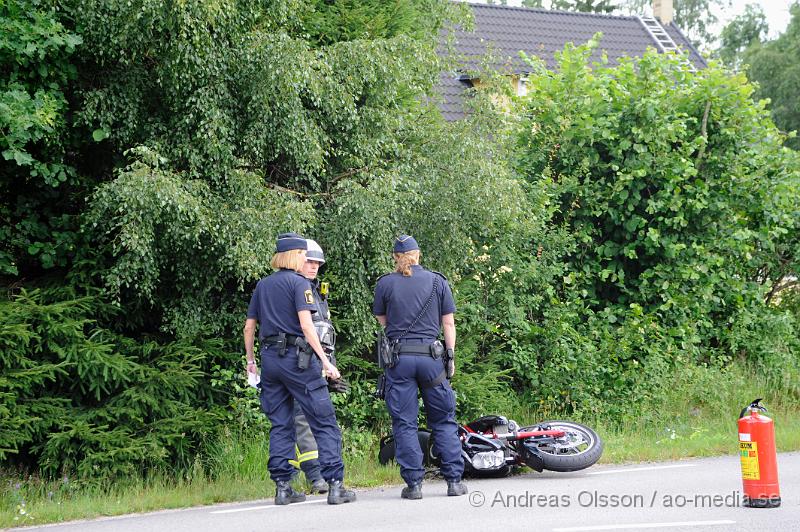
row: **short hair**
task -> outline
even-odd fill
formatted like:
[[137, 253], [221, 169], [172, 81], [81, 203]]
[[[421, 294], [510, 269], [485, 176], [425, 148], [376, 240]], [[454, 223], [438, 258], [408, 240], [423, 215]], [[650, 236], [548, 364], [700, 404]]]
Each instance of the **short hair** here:
[[283, 269], [289, 269], [298, 272], [300, 271], [305, 261], [305, 254], [306, 250], [302, 249], [293, 249], [291, 250], [282, 252], [278, 252], [274, 254], [270, 262], [271, 267], [276, 270]]
[[418, 250], [413, 250], [402, 253], [393, 253], [393, 257], [395, 261], [396, 271], [403, 274], [403, 276], [412, 276], [412, 271], [411, 266], [419, 264], [420, 255], [420, 251]]

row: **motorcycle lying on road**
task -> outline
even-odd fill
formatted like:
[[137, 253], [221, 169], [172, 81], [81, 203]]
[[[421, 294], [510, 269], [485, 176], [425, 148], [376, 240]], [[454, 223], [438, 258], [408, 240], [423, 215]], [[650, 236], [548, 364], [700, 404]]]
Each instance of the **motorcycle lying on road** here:
[[[598, 461], [603, 451], [603, 442], [593, 429], [574, 422], [561, 420], [551, 420], [521, 427], [514, 421], [499, 415], [488, 415], [458, 427], [466, 476], [478, 477], [482, 476], [501, 477], [506, 476], [516, 469], [526, 466], [538, 472], [545, 470], [560, 472], [578, 471], [589, 467]], [[440, 461], [436, 453], [432, 433], [426, 429], [419, 429], [418, 437], [424, 460], [424, 465], [429, 468], [438, 468]], [[378, 457], [381, 464], [388, 464], [395, 456], [394, 441], [392, 435], [382, 438]]]

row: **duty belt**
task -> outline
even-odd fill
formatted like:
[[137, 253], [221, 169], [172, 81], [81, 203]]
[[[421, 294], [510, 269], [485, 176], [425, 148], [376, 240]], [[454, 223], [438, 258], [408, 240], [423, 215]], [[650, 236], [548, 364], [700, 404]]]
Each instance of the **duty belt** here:
[[268, 345], [276, 345], [279, 347], [278, 354], [281, 358], [285, 355], [288, 346], [299, 346], [305, 343], [305, 337], [282, 333], [279, 334], [262, 338], [260, 341]]
[[297, 339], [305, 339], [301, 336], [292, 335], [288, 334], [280, 334], [278, 335], [270, 336], [262, 338], [262, 342], [270, 345], [279, 344], [285, 339], [286, 344], [291, 345], [296, 345]]
[[431, 344], [424, 345], [416, 344], [401, 344], [399, 350], [400, 355], [427, 356], [432, 356], [432, 349]]
[[[433, 357], [433, 344], [424, 345], [414, 344], [410, 345], [406, 344], [401, 344], [399, 351], [399, 355], [424, 356]], [[446, 368], [436, 377], [432, 380], [427, 382], [418, 382], [419, 387], [427, 389], [435, 387], [446, 380]]]

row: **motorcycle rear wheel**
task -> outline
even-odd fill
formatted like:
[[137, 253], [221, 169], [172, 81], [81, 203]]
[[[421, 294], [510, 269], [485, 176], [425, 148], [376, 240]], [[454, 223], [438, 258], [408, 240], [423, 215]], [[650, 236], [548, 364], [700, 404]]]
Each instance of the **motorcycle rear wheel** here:
[[[547, 425], [552, 430], [560, 430], [565, 432], [565, 437], [557, 438], [555, 443], [551, 441], [544, 441], [536, 446], [540, 452], [545, 469], [557, 472], [569, 472], [581, 470], [589, 467], [599, 460], [603, 451], [603, 442], [594, 430], [578, 423], [564, 420], [548, 420], [535, 425], [521, 428], [520, 432], [541, 430], [542, 426]], [[528, 442], [537, 442], [532, 437]]]

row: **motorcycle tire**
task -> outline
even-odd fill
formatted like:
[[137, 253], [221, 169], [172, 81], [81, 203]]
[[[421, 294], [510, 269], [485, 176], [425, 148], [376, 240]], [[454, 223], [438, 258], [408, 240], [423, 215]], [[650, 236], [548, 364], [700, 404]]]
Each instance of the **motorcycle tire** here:
[[495, 470], [485, 471], [477, 470], [472, 467], [465, 461], [465, 467], [463, 475], [464, 477], [475, 478], [503, 478], [509, 476], [514, 471], [513, 467], [507, 465]]
[[585, 469], [596, 463], [601, 457], [604, 446], [601, 439], [594, 430], [578, 423], [564, 420], [548, 420], [533, 426], [520, 428], [520, 432], [540, 430], [541, 425], [549, 425], [552, 430], [564, 430], [568, 436], [567, 441], [557, 447], [545, 442], [537, 446], [544, 464], [544, 469], [557, 472], [571, 472]]

